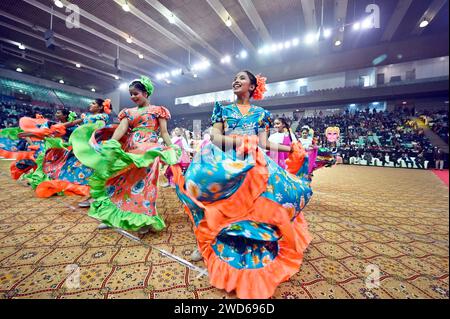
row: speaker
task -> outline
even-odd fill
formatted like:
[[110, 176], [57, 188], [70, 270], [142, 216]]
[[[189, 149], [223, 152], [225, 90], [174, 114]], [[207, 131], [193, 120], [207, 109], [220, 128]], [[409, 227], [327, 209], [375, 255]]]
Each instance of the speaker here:
[[47, 48], [53, 50], [56, 48], [56, 42], [54, 38], [54, 32], [51, 30], [46, 30], [46, 32], [44, 34], [45, 43]]

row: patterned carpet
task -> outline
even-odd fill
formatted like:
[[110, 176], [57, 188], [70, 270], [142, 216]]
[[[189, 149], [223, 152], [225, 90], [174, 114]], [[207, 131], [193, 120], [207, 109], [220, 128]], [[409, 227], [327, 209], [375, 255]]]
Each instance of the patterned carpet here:
[[[345, 166], [338, 166], [316, 172], [313, 184], [315, 193], [305, 212], [314, 239], [306, 253], [300, 272], [289, 281], [279, 286], [273, 298], [449, 298], [449, 221], [448, 188], [432, 172], [416, 170]], [[7, 169], [10, 162], [0, 161], [0, 298], [236, 298], [231, 294], [211, 287], [206, 276], [157, 250], [162, 249], [176, 256], [187, 259], [195, 245], [191, 225], [172, 189], [163, 189], [158, 200], [159, 213], [166, 219], [168, 228], [159, 234], [147, 234], [140, 243], [112, 230], [96, 230], [98, 222], [88, 217], [86, 210], [75, 208], [80, 197], [56, 197], [44, 200], [35, 198], [30, 188], [9, 178]], [[204, 268], [203, 262], [197, 262], [196, 267]]]

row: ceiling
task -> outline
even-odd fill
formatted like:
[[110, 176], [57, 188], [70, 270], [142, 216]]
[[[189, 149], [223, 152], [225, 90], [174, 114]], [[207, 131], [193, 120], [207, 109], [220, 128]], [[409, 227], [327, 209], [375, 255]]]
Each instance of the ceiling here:
[[[319, 45], [306, 45], [303, 38], [312, 31], [317, 31], [322, 22], [322, 0], [160, 0], [129, 0], [130, 12], [125, 12], [121, 6], [126, 0], [75, 0], [69, 1], [80, 9], [80, 27], [68, 28], [64, 19], [71, 14], [66, 12], [67, 1], [63, 0], [64, 8], [55, 7], [53, 0], [1, 0], [0, 5], [0, 67], [14, 70], [19, 66], [27, 74], [55, 81], [64, 80], [66, 84], [84, 89], [94, 88], [99, 92], [108, 92], [141, 74], [149, 75], [162, 87], [188, 85], [199, 79], [221, 76], [242, 68], [254, 69], [266, 65], [293, 63], [312, 55], [325, 54], [376, 45], [383, 42], [392, 42], [439, 33], [448, 32], [448, 0], [323, 0], [323, 26], [333, 31], [331, 37], [322, 41]], [[369, 15], [365, 11], [368, 4], [376, 4], [380, 9], [380, 28], [353, 31], [353, 24]], [[298, 46], [268, 54], [257, 53], [259, 49], [270, 43], [283, 43], [297, 37], [300, 42]], [[52, 26], [57, 46], [54, 51], [45, 46], [44, 31], [50, 27], [51, 6], [54, 11]], [[171, 84], [157, 79], [156, 75], [182, 68], [184, 75], [170, 76]], [[207, 70], [188, 71], [203, 59], [208, 59], [211, 65]], [[228, 54], [232, 58], [230, 64], [220, 64], [221, 57]], [[419, 28], [418, 24], [425, 16], [430, 23], [426, 28]], [[243, 49], [249, 53], [247, 59], [235, 58]], [[118, 53], [121, 72], [113, 65]], [[229, 18], [233, 21], [231, 27], [227, 27], [224, 22]], [[26, 50], [21, 50], [16, 46], [19, 42], [25, 45]], [[175, 23], [170, 23], [168, 17], [174, 15]], [[337, 47], [333, 44], [340, 39], [343, 44]], [[134, 43], [125, 42], [130, 35]], [[193, 78], [193, 73], [198, 73], [198, 78]], [[140, 59], [137, 54], [142, 54], [144, 58]], [[82, 65], [78, 69], [76, 63]]]

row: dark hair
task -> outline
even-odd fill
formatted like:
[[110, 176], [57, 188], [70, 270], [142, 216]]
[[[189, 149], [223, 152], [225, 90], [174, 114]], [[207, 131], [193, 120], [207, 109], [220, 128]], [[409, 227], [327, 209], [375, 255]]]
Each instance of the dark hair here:
[[102, 99], [95, 99], [94, 101], [102, 108], [102, 112], [104, 112], [104, 105], [103, 107], [104, 100]]
[[277, 120], [281, 122], [289, 132], [289, 137], [292, 144], [293, 140], [291, 135], [292, 133], [290, 129], [290, 125], [289, 121], [285, 118], [281, 117], [278, 117], [274, 120]]
[[139, 80], [134, 80], [136, 81], [131, 82], [129, 86], [129, 88], [135, 88], [140, 91], [144, 93], [148, 93], [146, 94], [149, 95], [149, 93], [145, 87]]
[[60, 111], [64, 116], [68, 117], [70, 113], [71, 112], [67, 109], [64, 108], [62, 109], [57, 110]]
[[255, 88], [250, 94], [250, 99], [253, 95], [254, 91], [256, 89], [257, 85], [257, 80], [255, 75], [249, 71], [248, 70], [245, 70], [241, 72], [245, 72], [248, 76], [250, 80], [250, 83], [253, 85], [255, 85]]

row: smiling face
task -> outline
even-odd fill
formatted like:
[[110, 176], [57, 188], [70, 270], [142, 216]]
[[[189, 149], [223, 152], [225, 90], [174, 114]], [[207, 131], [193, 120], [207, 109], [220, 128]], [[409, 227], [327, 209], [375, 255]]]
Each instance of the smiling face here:
[[278, 119], [277, 118], [274, 122], [274, 128], [278, 131], [276, 132], [282, 133], [284, 131], [285, 125]]
[[138, 89], [133, 86], [132, 85], [129, 89], [129, 91], [131, 98], [132, 101], [139, 106], [143, 106], [147, 103], [148, 99], [148, 94]]
[[303, 139], [307, 139], [309, 134], [309, 130], [302, 130], [302, 131], [301, 135]]
[[232, 86], [233, 92], [236, 96], [240, 97], [244, 97], [248, 94], [249, 98], [250, 97], [250, 93], [253, 92], [256, 87], [253, 83], [252, 85], [250, 79], [246, 72], [239, 72], [235, 77], [232, 83]]
[[96, 113], [100, 113], [102, 110], [102, 106], [101, 106], [94, 100], [93, 100], [90, 105], [89, 108], [89, 112], [96, 114]]
[[177, 128], [174, 129], [174, 132], [175, 136], [179, 136], [178, 137], [182, 136], [182, 131], [181, 129], [177, 127]]
[[328, 142], [333, 143], [337, 141], [339, 139], [340, 135], [340, 129], [337, 127], [328, 127], [325, 132]]

